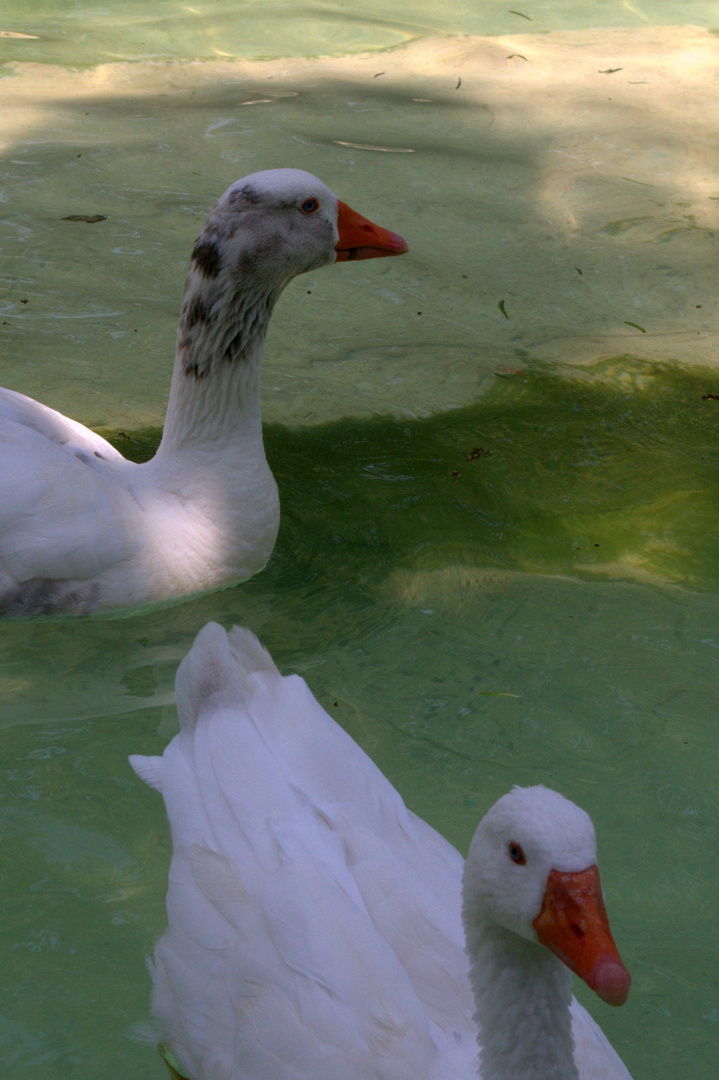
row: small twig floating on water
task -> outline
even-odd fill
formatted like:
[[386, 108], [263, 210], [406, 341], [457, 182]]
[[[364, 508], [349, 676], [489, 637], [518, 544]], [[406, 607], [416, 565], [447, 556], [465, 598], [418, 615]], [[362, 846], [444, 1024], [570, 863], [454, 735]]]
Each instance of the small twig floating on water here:
[[99, 214], [90, 215], [80, 214], [74, 214], [62, 218], [61, 220], [67, 221], [92, 223], [96, 223], [102, 221], [107, 220], [107, 215]]

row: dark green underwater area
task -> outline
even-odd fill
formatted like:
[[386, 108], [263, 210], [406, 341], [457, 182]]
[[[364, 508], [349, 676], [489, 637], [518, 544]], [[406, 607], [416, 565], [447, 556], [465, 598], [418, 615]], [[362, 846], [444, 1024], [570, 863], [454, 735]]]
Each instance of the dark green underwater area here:
[[[283, 515], [278, 545], [269, 568], [274, 577], [301, 576], [306, 582], [340, 578], [352, 587], [375, 584], [392, 570], [431, 571], [450, 565], [611, 580], [628, 579], [705, 589], [719, 586], [719, 375], [710, 370], [615, 356], [582, 369], [532, 369], [497, 376], [487, 395], [467, 407], [427, 417], [352, 419], [305, 428], [265, 427], [266, 453], [280, 488]], [[140, 462], [155, 453], [160, 431], [109, 433], [110, 440], [125, 455]]]

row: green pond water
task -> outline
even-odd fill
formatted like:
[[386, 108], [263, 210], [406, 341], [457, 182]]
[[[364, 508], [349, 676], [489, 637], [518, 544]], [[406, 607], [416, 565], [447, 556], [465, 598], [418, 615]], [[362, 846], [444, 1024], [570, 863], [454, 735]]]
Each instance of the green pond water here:
[[[712, 3], [532, 3], [511, 12], [498, 3], [425, 3], [118, 2], [98, 8], [27, 0], [4, 5], [0, 29], [0, 42], [7, 123], [0, 160], [0, 374], [3, 384], [30, 394], [104, 432], [126, 456], [143, 459], [157, 446], [169, 379], [176, 318], [191, 244], [212, 201], [242, 173], [278, 164], [309, 168], [361, 211], [410, 240], [407, 257], [333, 268], [296, 281], [277, 307], [268, 339], [263, 387], [268, 457], [280, 487], [283, 515], [277, 549], [264, 573], [237, 588], [158, 608], [90, 618], [0, 621], [0, 958], [0, 1073], [40, 1080], [166, 1076], [157, 1053], [132, 1036], [150, 1012], [145, 958], [163, 929], [169, 844], [161, 799], [133, 776], [126, 755], [159, 753], [176, 730], [173, 681], [177, 665], [206, 620], [250, 625], [285, 672], [299, 671], [328, 711], [357, 739], [417, 811], [464, 851], [479, 817], [511, 784], [547, 783], [585, 807], [594, 819], [609, 917], [634, 983], [627, 1005], [615, 1011], [576, 986], [637, 1080], [715, 1080], [719, 1031], [717, 896], [719, 888], [719, 367], [716, 362], [715, 235], [710, 220], [719, 194], [707, 148], [697, 144], [695, 182], [653, 180], [681, 156], [668, 136], [614, 138], [581, 113], [572, 137], [562, 125], [508, 127], [496, 103], [460, 98], [479, 69], [452, 66], [449, 35], [543, 34], [550, 47], [569, 29], [595, 44], [597, 26], [651, 34], [653, 26], [712, 27], [719, 17]], [[265, 68], [251, 58], [370, 53], [365, 68]], [[558, 154], [591, 154], [589, 179], [552, 185], [547, 161]], [[425, 48], [415, 74], [385, 85], [406, 41]], [[104, 215], [97, 223], [64, 221], [71, 214]]]

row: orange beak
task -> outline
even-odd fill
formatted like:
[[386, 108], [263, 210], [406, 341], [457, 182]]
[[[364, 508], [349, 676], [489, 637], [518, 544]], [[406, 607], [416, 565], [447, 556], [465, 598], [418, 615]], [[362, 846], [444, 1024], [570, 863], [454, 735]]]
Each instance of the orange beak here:
[[402, 254], [408, 252], [408, 246], [402, 237], [376, 225], [352, 209], [342, 201], [338, 201], [338, 225], [339, 237], [336, 247], [336, 261], [345, 261], [367, 259]]
[[598, 868], [594, 865], [581, 872], [569, 873], [552, 870], [549, 875], [541, 911], [533, 923], [540, 942], [546, 946], [574, 972], [578, 975], [607, 1003], [618, 1006], [624, 1003], [628, 995], [631, 979], [621, 959], [613, 939], [604, 905]]

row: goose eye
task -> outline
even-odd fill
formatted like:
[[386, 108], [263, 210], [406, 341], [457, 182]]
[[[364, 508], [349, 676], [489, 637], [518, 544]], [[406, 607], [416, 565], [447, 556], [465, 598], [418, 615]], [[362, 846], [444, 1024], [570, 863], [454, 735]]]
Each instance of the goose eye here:
[[509, 856], [513, 862], [519, 865], [526, 865], [526, 857], [521, 846], [513, 842], [510, 842], [507, 848]]
[[302, 212], [309, 215], [315, 213], [319, 208], [319, 201], [315, 198], [309, 198], [302, 203], [300, 208]]

